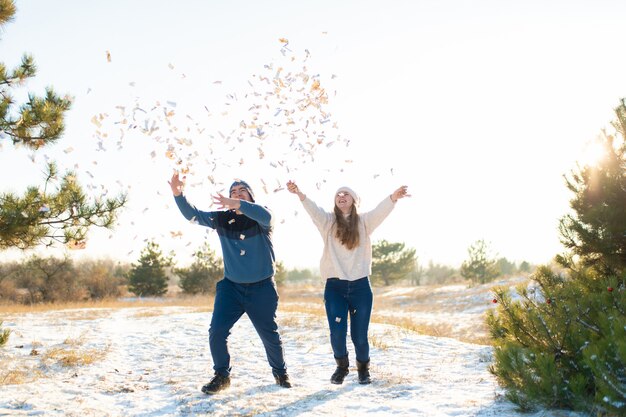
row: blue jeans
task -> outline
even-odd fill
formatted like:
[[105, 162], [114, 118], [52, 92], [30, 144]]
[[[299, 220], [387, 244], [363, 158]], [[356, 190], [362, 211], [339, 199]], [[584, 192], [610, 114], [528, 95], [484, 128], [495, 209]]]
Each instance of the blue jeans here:
[[276, 321], [276, 314], [279, 296], [273, 278], [269, 278], [259, 282], [250, 284], [241, 284], [235, 283], [225, 278], [217, 283], [213, 313], [209, 330], [209, 343], [215, 372], [229, 377], [231, 370], [227, 340], [233, 326], [241, 317], [246, 312], [261, 339], [274, 376], [281, 376], [286, 374], [286, 367], [283, 346]]
[[366, 363], [369, 359], [369, 352], [368, 331], [373, 303], [373, 295], [368, 276], [354, 281], [342, 280], [334, 278], [327, 279], [324, 294], [325, 307], [330, 331], [331, 348], [336, 359], [348, 358], [347, 341], [347, 330], [348, 312], [350, 317], [350, 328], [351, 338], [354, 345], [357, 360]]

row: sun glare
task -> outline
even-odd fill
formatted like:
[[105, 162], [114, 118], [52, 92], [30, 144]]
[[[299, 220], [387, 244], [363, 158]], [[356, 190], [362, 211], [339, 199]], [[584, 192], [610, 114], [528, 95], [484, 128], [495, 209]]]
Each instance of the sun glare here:
[[600, 140], [594, 140], [587, 143], [583, 148], [581, 156], [578, 159], [579, 163], [584, 166], [595, 166], [599, 164], [604, 158], [606, 154], [604, 146]]

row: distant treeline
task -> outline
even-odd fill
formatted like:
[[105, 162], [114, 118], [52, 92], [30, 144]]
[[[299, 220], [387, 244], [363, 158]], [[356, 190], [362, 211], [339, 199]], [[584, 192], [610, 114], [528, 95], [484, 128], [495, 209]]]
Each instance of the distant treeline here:
[[[125, 296], [132, 294], [140, 296], [163, 296], [170, 290], [172, 285], [177, 286], [183, 294], [193, 294], [214, 293], [215, 283], [223, 277], [222, 260], [206, 243], [193, 256], [194, 262], [188, 267], [176, 268], [174, 260], [163, 255], [157, 244], [150, 242], [143, 251], [137, 263], [125, 263], [109, 259], [75, 260], [68, 258], [32, 256], [24, 260], [0, 263], [0, 303], [17, 303], [32, 304], [95, 300]], [[381, 241], [374, 245], [373, 273], [370, 277], [374, 286], [397, 284], [414, 286], [472, 281], [464, 272], [472, 263], [470, 258], [460, 269], [430, 261], [426, 266], [420, 265], [412, 249], [405, 249], [403, 244], [397, 244]], [[320, 285], [321, 281], [318, 271], [312, 268], [300, 268], [287, 269], [282, 262], [278, 262], [275, 277], [278, 285]], [[515, 263], [503, 258], [489, 260], [489, 280], [502, 276], [530, 273], [535, 267], [526, 262]]]

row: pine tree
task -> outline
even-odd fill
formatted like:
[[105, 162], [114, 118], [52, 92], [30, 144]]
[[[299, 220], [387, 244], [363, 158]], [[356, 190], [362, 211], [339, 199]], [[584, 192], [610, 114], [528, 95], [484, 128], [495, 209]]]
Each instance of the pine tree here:
[[147, 296], [160, 296], [166, 294], [168, 290], [168, 279], [165, 268], [173, 265], [172, 259], [163, 255], [158, 244], [154, 242], [148, 242], [146, 246], [142, 251], [138, 261], [138, 265], [132, 264], [128, 274], [129, 284], [129, 291], [140, 297]]
[[[74, 172], [70, 171], [60, 174], [54, 162], [48, 162], [46, 169], [46, 178], [42, 187], [29, 186], [23, 196], [12, 193], [0, 193], [0, 250], [16, 247], [26, 249], [43, 244], [51, 245], [56, 242], [69, 245], [71, 249], [84, 247], [87, 231], [92, 226], [110, 228], [114, 224], [117, 211], [126, 204], [126, 195], [122, 194], [110, 199], [90, 201], [80, 185]], [[13, 70], [8, 70], [4, 64], [0, 62], [0, 141], [9, 139], [14, 146], [24, 146], [35, 151], [59, 140], [65, 129], [64, 118], [71, 105], [71, 98], [58, 96], [51, 87], [47, 89], [44, 97], [38, 97], [34, 94], [29, 94], [27, 101], [18, 106], [11, 94], [14, 90], [36, 75], [36, 66], [32, 56], [24, 55], [21, 64]], [[16, 11], [14, 0], [0, 0], [0, 30], [13, 19]]]
[[445, 265], [436, 263], [429, 259], [428, 267], [425, 272], [426, 282], [429, 283], [444, 284], [458, 281], [462, 277], [459, 277], [458, 272], [455, 268]]
[[518, 269], [518, 271], [523, 273], [530, 272], [531, 270], [531, 265], [526, 261], [522, 261], [519, 266]]
[[568, 188], [576, 195], [571, 202], [571, 206], [577, 215], [566, 215], [560, 222], [561, 241], [573, 254], [578, 256], [583, 265], [590, 266], [610, 274], [626, 270], [626, 182], [623, 138], [626, 133], [626, 103], [623, 99], [621, 105], [616, 109], [617, 119], [613, 124], [622, 139], [621, 144], [615, 142], [620, 138], [604, 133], [600, 140], [604, 150], [604, 157], [600, 164], [581, 167], [566, 180]]
[[193, 254], [194, 260], [190, 267], [176, 269], [175, 273], [180, 276], [179, 286], [185, 294], [211, 293], [215, 293], [215, 285], [224, 275], [222, 261], [210, 247], [207, 241], [203, 246]]
[[285, 284], [287, 277], [287, 271], [285, 266], [283, 262], [281, 261], [275, 263], [275, 271], [274, 280], [277, 286], [282, 286]]
[[373, 245], [372, 250], [372, 276], [373, 282], [378, 282], [382, 281], [385, 286], [389, 285], [409, 275], [414, 268], [416, 260], [415, 253], [415, 249], [409, 248], [405, 249], [405, 244], [389, 242], [385, 240], [381, 240]]
[[468, 248], [469, 259], [463, 262], [460, 269], [460, 273], [464, 278], [469, 280], [476, 284], [480, 284], [489, 282], [496, 278], [498, 275], [497, 261], [490, 256], [488, 245], [484, 240], [478, 240]]
[[498, 274], [498, 276], [514, 274], [517, 270], [515, 263], [510, 261], [506, 257], [501, 257], [496, 260], [495, 264], [495, 268]]
[[488, 314], [487, 321], [495, 346], [495, 360], [491, 370], [507, 391], [507, 397], [527, 410], [539, 405], [551, 408], [568, 408], [585, 411], [599, 415], [626, 415], [626, 264], [624, 260], [625, 250], [626, 208], [626, 104], [623, 99], [616, 111], [619, 120], [615, 125], [619, 136], [602, 135], [606, 155], [597, 165], [579, 167], [565, 183], [574, 194], [571, 204], [574, 213], [563, 217], [559, 225], [563, 242], [570, 252], [556, 257], [559, 264], [566, 268], [564, 273], [555, 272], [546, 266], [539, 267], [532, 276], [535, 286], [517, 288], [520, 299], [514, 302], [507, 290], [499, 287], [495, 292], [498, 308]]
[[426, 271], [424, 267], [422, 265], [421, 266], [416, 256], [415, 261], [413, 267], [409, 275], [409, 277], [411, 285], [413, 285], [417, 286], [421, 284], [423, 279], [426, 275]]

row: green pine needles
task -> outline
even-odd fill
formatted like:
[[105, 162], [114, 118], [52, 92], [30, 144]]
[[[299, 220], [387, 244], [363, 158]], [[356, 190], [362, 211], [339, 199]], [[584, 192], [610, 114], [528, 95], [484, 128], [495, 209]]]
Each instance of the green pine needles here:
[[[75, 172], [69, 171], [61, 173], [54, 162], [48, 162], [46, 168], [46, 178], [43, 186], [29, 186], [22, 195], [12, 192], [0, 192], [0, 251], [11, 248], [30, 249], [42, 245], [64, 244], [73, 249], [85, 247], [87, 231], [93, 226], [111, 229], [116, 221], [118, 211], [126, 204], [127, 196], [123, 192], [115, 197], [106, 199], [89, 197], [80, 184]], [[26, 102], [18, 103], [13, 96], [28, 80], [36, 76], [36, 66], [32, 56], [24, 55], [19, 65], [12, 70], [0, 61], [0, 152], [6, 152], [18, 147], [25, 147], [36, 151], [58, 141], [62, 136], [65, 129], [65, 115], [72, 105], [70, 97], [57, 95], [50, 86], [42, 97], [29, 92]], [[0, 0], [0, 30], [13, 19], [16, 12], [15, 2], [11, 0]], [[5, 150], [1, 145], [7, 140], [13, 145]], [[24, 166], [25, 170], [32, 168]]]
[[554, 271], [544, 265], [533, 274], [531, 286], [519, 287], [515, 298], [504, 288], [495, 289], [496, 310], [488, 312], [487, 321], [495, 347], [495, 358], [491, 371], [506, 390], [508, 398], [527, 411], [536, 407], [572, 409], [605, 416], [626, 415], [626, 146], [624, 141], [626, 129], [626, 104], [623, 99], [617, 110], [617, 136], [602, 135], [605, 157], [594, 166], [579, 167], [567, 181], [567, 186], [575, 195], [571, 202], [574, 214], [566, 216], [560, 222], [561, 240], [570, 253], [555, 257], [564, 270]]
[[161, 296], [167, 293], [169, 279], [166, 272], [166, 268], [173, 266], [173, 259], [164, 255], [157, 243], [150, 241], [142, 251], [137, 264], [133, 264], [127, 276], [129, 284], [128, 288], [130, 292], [140, 297], [151, 296]]

